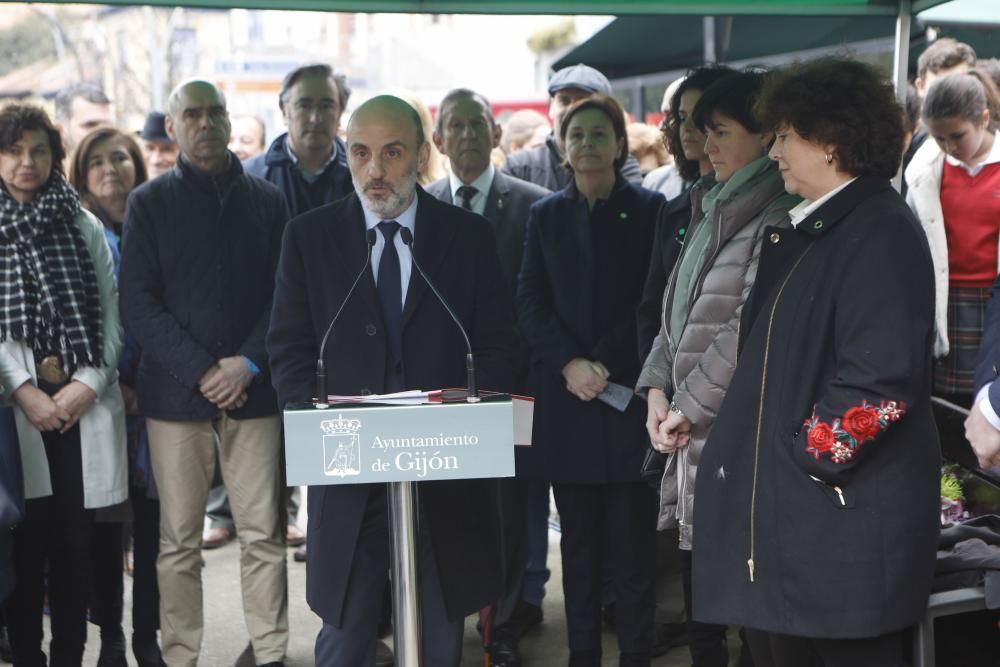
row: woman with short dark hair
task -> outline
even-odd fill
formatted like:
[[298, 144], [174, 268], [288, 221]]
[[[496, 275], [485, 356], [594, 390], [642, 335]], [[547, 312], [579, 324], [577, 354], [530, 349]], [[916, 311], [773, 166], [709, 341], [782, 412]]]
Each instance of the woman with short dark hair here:
[[939, 528], [940, 451], [930, 404], [930, 370], [933, 335], [933, 274], [926, 241], [915, 219], [889, 180], [897, 171], [902, 151], [902, 113], [890, 83], [871, 66], [847, 59], [825, 59], [791, 67], [768, 76], [757, 104], [758, 119], [777, 133], [770, 155], [778, 164], [787, 190], [806, 199], [789, 212], [793, 229], [772, 227], [765, 230], [755, 284], [744, 307], [739, 327], [740, 359], [700, 460], [695, 506], [694, 615], [699, 622], [746, 625], [757, 667], [902, 667], [902, 630], [923, 618], [932, 581]]
[[637, 391], [647, 397], [647, 429], [653, 448], [669, 456], [660, 483], [659, 530], [678, 527], [692, 664], [696, 667], [726, 667], [729, 658], [725, 626], [692, 621], [691, 566], [693, 559], [695, 488], [700, 456], [736, 364], [740, 312], [755, 279], [764, 228], [773, 225], [788, 226], [788, 212], [801, 198], [786, 194], [778, 168], [765, 154], [774, 134], [761, 128], [751, 112], [765, 75], [748, 71], [725, 76], [704, 90], [692, 111], [693, 121], [706, 136], [705, 153], [713, 168], [715, 183], [702, 199], [692, 202], [694, 215], [679, 258], [662, 293], [661, 325], [637, 384]]
[[535, 446], [519, 460], [519, 470], [552, 482], [562, 528], [563, 577], [571, 667], [601, 666], [601, 602], [604, 571], [610, 572], [615, 592], [621, 666], [648, 667], [653, 640], [655, 497], [638, 475], [645, 446], [642, 403], [629, 395], [639, 373], [635, 312], [646, 273], [655, 215], [664, 197], [626, 182], [619, 170], [628, 153], [624, 112], [614, 98], [597, 94], [570, 106], [559, 128], [573, 180], [568, 187], [533, 204], [527, 224], [525, 250], [518, 285], [519, 322], [532, 355], [532, 387], [536, 397]]
[[49, 665], [81, 665], [86, 634], [86, 620], [91, 581], [91, 546], [94, 509], [118, 504], [127, 498], [124, 408], [115, 370], [122, 344], [112, 260], [100, 223], [80, 206], [79, 197], [62, 175], [63, 147], [58, 133], [42, 109], [25, 105], [10, 105], [0, 110], [0, 341], [0, 384], [14, 405], [25, 487], [26, 506], [24, 520], [13, 532], [16, 587], [6, 606], [14, 663], [20, 665], [46, 665], [41, 645], [46, 564], [52, 635], [48, 660]]

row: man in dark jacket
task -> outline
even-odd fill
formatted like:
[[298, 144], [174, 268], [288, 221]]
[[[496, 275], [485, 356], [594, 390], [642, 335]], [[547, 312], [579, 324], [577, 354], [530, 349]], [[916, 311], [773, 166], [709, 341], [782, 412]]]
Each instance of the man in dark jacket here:
[[[428, 186], [427, 192], [440, 200], [483, 215], [492, 226], [496, 236], [502, 271], [512, 302], [516, 291], [516, 280], [522, 258], [525, 232], [530, 205], [549, 194], [545, 188], [496, 172], [490, 160], [491, 152], [499, 143], [502, 130], [493, 117], [490, 103], [481, 95], [471, 90], [457, 89], [449, 92], [441, 102], [433, 139], [438, 148], [450, 161], [451, 174]], [[512, 667], [519, 664], [518, 639], [533, 618], [541, 618], [541, 605], [546, 576], [525, 582], [527, 560], [525, 540], [527, 516], [523, 501], [535, 489], [541, 487], [547, 505], [547, 486], [533, 480], [506, 479], [501, 481], [505, 558], [507, 562], [504, 597], [497, 604], [493, 642], [490, 648], [491, 664], [497, 667]], [[526, 346], [521, 345], [516, 370], [515, 392], [527, 394], [528, 357]], [[539, 520], [540, 535], [533, 536], [541, 546], [547, 545], [547, 523]]]
[[[379, 95], [357, 109], [347, 129], [349, 161], [358, 192], [293, 220], [285, 233], [276, 282], [274, 308], [267, 340], [275, 386], [282, 404], [310, 401], [314, 395], [316, 359], [327, 326], [342, 303], [343, 311], [324, 354], [332, 394], [380, 393], [415, 388], [461, 386], [465, 380], [464, 341], [453, 321], [415, 267], [403, 237], [412, 234], [412, 252], [465, 327], [475, 353], [479, 382], [484, 388], [509, 390], [513, 353], [513, 313], [502, 279], [492, 230], [484, 219], [433, 199], [415, 184], [418, 168], [427, 162], [429, 152], [417, 113], [400, 98]], [[310, 486], [306, 601], [324, 621], [316, 643], [315, 662], [320, 667], [352, 667], [374, 664], [375, 636], [389, 561], [389, 533], [385, 484]], [[501, 557], [495, 517], [496, 485], [491, 479], [420, 482], [420, 535], [418, 541], [424, 665], [456, 667], [461, 663], [463, 617], [500, 597]], [[366, 258], [366, 230], [372, 230], [371, 262], [351, 299], [344, 300]]]
[[343, 141], [337, 135], [342, 113], [347, 104], [351, 91], [344, 76], [325, 64], [310, 64], [293, 69], [283, 78], [278, 103], [289, 131], [273, 141], [267, 151], [246, 161], [243, 166], [247, 173], [271, 182], [284, 194], [293, 217], [340, 198], [351, 192], [351, 180]]
[[286, 565], [280, 510], [280, 422], [263, 339], [268, 327], [280, 241], [289, 214], [282, 195], [271, 185], [245, 174], [238, 160], [226, 149], [231, 129], [222, 93], [208, 81], [189, 81], [178, 86], [170, 96], [166, 128], [181, 148], [178, 163], [171, 171], [141, 186], [130, 195], [126, 216], [120, 281], [123, 322], [143, 350], [137, 384], [140, 405], [147, 421], [152, 464], [161, 499], [161, 536], [158, 569], [163, 656], [168, 665], [195, 665], [199, 656], [203, 626], [201, 571], [201, 520], [214, 468], [216, 445], [242, 539], [241, 576], [245, 617], [257, 665], [282, 665], [288, 639]]
[[[549, 114], [554, 129], [543, 145], [511, 154], [501, 168], [504, 173], [555, 191], [564, 189], [572, 180], [570, 172], [563, 165], [565, 159], [557, 141], [561, 121], [567, 109], [574, 103], [596, 93], [611, 95], [611, 85], [607, 78], [599, 71], [583, 64], [578, 64], [559, 70], [549, 82], [548, 92], [550, 96]], [[630, 154], [620, 170], [625, 179], [641, 185], [642, 175], [639, 164]]]

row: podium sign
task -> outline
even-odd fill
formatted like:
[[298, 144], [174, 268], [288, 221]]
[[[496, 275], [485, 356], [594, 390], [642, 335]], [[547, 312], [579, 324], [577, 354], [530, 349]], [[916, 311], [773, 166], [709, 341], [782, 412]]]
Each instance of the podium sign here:
[[336, 404], [326, 409], [306, 408], [285, 410], [284, 417], [287, 482], [290, 486], [346, 484], [507, 477], [514, 476], [514, 420], [511, 400], [507, 398], [473, 403], [455, 403], [404, 405], [372, 404]]

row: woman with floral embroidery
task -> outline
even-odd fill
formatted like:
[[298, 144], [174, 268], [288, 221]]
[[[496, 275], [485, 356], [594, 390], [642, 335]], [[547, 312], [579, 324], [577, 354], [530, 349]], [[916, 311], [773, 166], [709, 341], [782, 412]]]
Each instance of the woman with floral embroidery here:
[[757, 104], [758, 119], [777, 133], [769, 156], [778, 163], [787, 190], [806, 199], [789, 212], [793, 229], [772, 227], [765, 231], [756, 281], [742, 312], [738, 365], [700, 460], [695, 509], [694, 614], [696, 621], [746, 626], [757, 667], [902, 667], [902, 630], [922, 618], [930, 591], [938, 533], [940, 453], [930, 405], [932, 347], [934, 339], [933, 271], [927, 244], [917, 221], [888, 181], [899, 168], [903, 133], [901, 111], [890, 84], [868, 65], [846, 59], [826, 59], [792, 67], [768, 77]]

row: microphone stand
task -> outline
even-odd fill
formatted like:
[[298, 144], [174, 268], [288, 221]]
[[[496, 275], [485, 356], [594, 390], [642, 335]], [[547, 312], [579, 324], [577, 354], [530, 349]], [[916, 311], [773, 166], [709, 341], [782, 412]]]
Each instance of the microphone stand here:
[[366, 231], [366, 243], [367, 247], [366, 260], [349, 289], [343, 301], [328, 326], [322, 339], [316, 363], [316, 398], [315, 407], [319, 409], [325, 409], [329, 408], [324, 355], [326, 345], [336, 323], [369, 266], [371, 262], [373, 248], [376, 242], [376, 233], [373, 228]]

